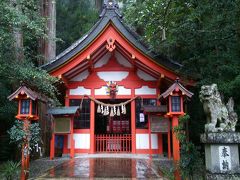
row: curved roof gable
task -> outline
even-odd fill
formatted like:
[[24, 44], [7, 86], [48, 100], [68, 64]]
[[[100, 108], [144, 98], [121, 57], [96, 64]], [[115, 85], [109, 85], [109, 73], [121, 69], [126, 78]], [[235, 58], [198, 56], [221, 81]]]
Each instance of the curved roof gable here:
[[92, 29], [81, 38], [74, 43], [68, 48], [57, 56], [56, 57], [55, 59], [46, 64], [41, 67], [49, 72], [53, 71], [57, 68], [63, 64], [64, 64], [81, 52], [93, 42], [104, 30], [109, 24], [112, 24], [128, 41], [144, 54], [149, 57], [156, 62], [161, 65], [164, 66], [173, 71], [180, 68], [181, 66], [180, 64], [164, 57], [156, 58], [157, 56], [154, 52], [150, 51], [150, 50], [144, 43], [140, 41], [140, 37], [133, 31], [127, 26], [123, 23], [122, 17], [118, 10], [118, 6], [116, 2], [115, 1], [107, 0], [109, 1], [105, 2], [104, 7], [99, 20], [92, 28]]

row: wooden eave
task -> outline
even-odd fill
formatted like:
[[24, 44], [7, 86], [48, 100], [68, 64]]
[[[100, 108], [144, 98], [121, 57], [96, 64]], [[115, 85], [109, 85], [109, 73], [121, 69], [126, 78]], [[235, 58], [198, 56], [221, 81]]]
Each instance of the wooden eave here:
[[132, 31], [125, 25], [124, 24], [118, 14], [112, 9], [106, 9], [105, 13], [92, 29], [82, 38], [77, 41], [71, 46], [64, 51], [56, 57], [56, 59], [47, 64], [43, 65], [42, 68], [47, 70], [47, 71], [51, 73], [57, 70], [70, 62], [95, 42], [98, 37], [102, 35], [105, 30], [110, 26], [114, 27], [114, 28], [122, 37], [124, 39], [143, 55], [151, 61], [167, 70], [174, 73], [174, 70], [178, 69], [182, 66], [181, 65], [173, 61], [163, 57], [160, 60], [155, 58], [155, 54], [149, 51], [149, 50], [146, 46], [142, 44], [136, 34]]
[[20, 95], [25, 94], [31, 99], [35, 101], [37, 99], [42, 100], [40, 101], [46, 102], [47, 100], [48, 99], [44, 96], [36, 92], [31, 90], [32, 89], [25, 87], [27, 86], [20, 86], [16, 91], [9, 96], [8, 97], [8, 98], [11, 102], [13, 99], [17, 99], [15, 98]]
[[48, 110], [48, 114], [50, 114], [54, 116], [61, 116], [68, 115], [73, 116], [77, 114], [79, 114], [79, 106], [73, 106], [69, 107], [63, 106], [65, 107], [58, 107], [52, 108]]
[[178, 79], [177, 79], [174, 84], [169, 87], [166, 91], [159, 96], [159, 98], [165, 98], [169, 96], [170, 94], [171, 96], [171, 93], [177, 89], [178, 89], [185, 95], [190, 98], [194, 95], [193, 93], [188, 90], [180, 83]]

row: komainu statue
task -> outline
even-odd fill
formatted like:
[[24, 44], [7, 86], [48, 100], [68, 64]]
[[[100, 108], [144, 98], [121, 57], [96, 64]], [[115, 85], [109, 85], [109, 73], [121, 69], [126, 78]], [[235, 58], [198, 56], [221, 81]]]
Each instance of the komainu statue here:
[[226, 132], [235, 131], [235, 127], [238, 119], [237, 115], [234, 111], [234, 103], [233, 98], [230, 98], [226, 106], [222, 101], [221, 97], [216, 84], [211, 84], [213, 85], [205, 85], [201, 87], [200, 96], [199, 94], [200, 100], [203, 104], [203, 108], [205, 113], [207, 117], [207, 124], [205, 124], [205, 131], [208, 132]]

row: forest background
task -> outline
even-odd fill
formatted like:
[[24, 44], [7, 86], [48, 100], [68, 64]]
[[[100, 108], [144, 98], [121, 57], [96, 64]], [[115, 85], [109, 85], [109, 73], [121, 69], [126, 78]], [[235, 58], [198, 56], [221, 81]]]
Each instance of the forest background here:
[[[189, 139], [199, 146], [199, 134], [203, 131], [205, 119], [201, 103], [199, 102], [198, 93], [201, 85], [206, 84], [217, 83], [225, 101], [230, 97], [234, 98], [236, 112], [240, 115], [240, 7], [240, 0], [214, 0], [210, 1], [206, 0], [180, 0], [176, 1], [170, 0], [122, 0], [120, 4], [121, 10], [124, 17], [124, 21], [141, 36], [141, 40], [149, 44], [152, 51], [165, 56], [184, 65], [179, 72], [186, 76], [194, 78], [197, 83], [195, 87], [191, 89], [195, 94], [188, 107], [188, 113], [192, 119], [188, 122], [189, 132]], [[16, 112], [16, 104], [8, 101], [7, 97], [22, 82], [29, 84], [32, 88], [45, 94], [54, 99], [58, 99], [57, 86], [61, 83], [56, 79], [49, 76], [48, 73], [40, 69], [39, 66], [55, 57], [55, 49], [57, 55], [86, 33], [94, 24], [97, 20], [102, 7], [102, 0], [0, 0], [0, 7], [0, 123], [0, 161], [15, 158], [15, 146], [10, 144], [6, 131], [12, 126]], [[52, 25], [56, 22], [56, 29]], [[58, 46], [54, 47], [55, 41]], [[52, 2], [54, 6], [49, 6]], [[239, 123], [236, 128], [239, 129]], [[57, 101], [61, 102], [61, 98]]]

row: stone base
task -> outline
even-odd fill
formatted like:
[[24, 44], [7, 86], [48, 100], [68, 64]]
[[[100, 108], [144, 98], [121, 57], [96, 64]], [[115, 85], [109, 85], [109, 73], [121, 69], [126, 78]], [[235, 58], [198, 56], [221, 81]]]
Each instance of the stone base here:
[[239, 180], [240, 178], [240, 174], [222, 174], [210, 173], [206, 173], [206, 180]]
[[209, 144], [240, 144], [240, 133], [232, 132], [222, 132], [220, 133], [207, 133], [201, 134], [200, 139], [202, 143]]
[[[209, 177], [212, 177], [206, 179], [221, 179], [220, 177], [224, 177], [222, 179], [226, 179], [228, 177], [232, 177], [236, 176], [238, 180], [239, 178], [240, 173], [239, 160], [239, 154], [238, 145], [240, 142], [240, 133], [236, 133], [232, 132], [228, 133], [224, 132], [220, 133], [206, 133], [201, 135], [201, 142], [205, 144], [205, 151], [206, 169], [208, 173], [209, 171]], [[212, 178], [215, 177], [217, 178]]]

